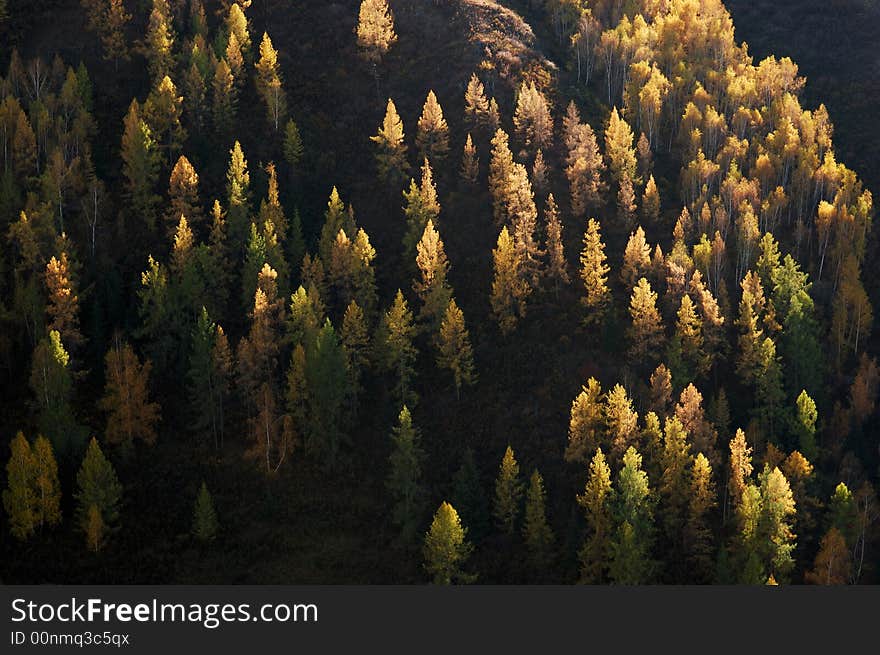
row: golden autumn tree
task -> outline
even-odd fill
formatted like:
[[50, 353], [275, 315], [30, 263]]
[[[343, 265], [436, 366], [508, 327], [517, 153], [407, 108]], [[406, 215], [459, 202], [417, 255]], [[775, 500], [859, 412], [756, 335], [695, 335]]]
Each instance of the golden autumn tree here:
[[205, 230], [205, 214], [199, 196], [199, 176], [192, 164], [185, 156], [181, 155], [172, 169], [169, 181], [169, 206], [165, 214], [166, 228], [169, 234], [173, 234], [180, 220], [181, 216], [185, 216], [189, 225], [201, 232]]
[[460, 169], [460, 173], [462, 180], [471, 185], [476, 183], [479, 173], [479, 159], [477, 155], [477, 150], [474, 144], [470, 133], [468, 133], [463, 150], [462, 160]]
[[584, 284], [585, 295], [580, 299], [586, 311], [585, 323], [594, 325], [601, 322], [611, 300], [611, 294], [608, 285], [608, 276], [610, 269], [606, 262], [605, 247], [601, 237], [601, 228], [599, 222], [591, 217], [588, 222], [583, 241], [583, 247], [580, 257], [581, 268], [580, 277]]
[[36, 497], [33, 481], [35, 469], [35, 459], [30, 445], [22, 432], [19, 432], [10, 444], [11, 455], [6, 467], [7, 475], [7, 487], [2, 494], [3, 505], [6, 513], [11, 533], [16, 539], [24, 541], [34, 533], [36, 526]]
[[569, 284], [568, 264], [565, 255], [563, 237], [563, 227], [559, 210], [552, 193], [548, 195], [544, 213], [546, 241], [545, 248], [546, 258], [545, 275], [548, 281], [553, 283], [555, 291], [558, 297], [559, 285]]
[[651, 361], [656, 361], [656, 354], [664, 339], [663, 322], [657, 307], [657, 294], [652, 289], [646, 278], [642, 277], [634, 288], [631, 296], [629, 310], [631, 322], [628, 332], [629, 344], [629, 354], [632, 362], [640, 366]]
[[471, 127], [475, 128], [482, 127], [488, 124], [489, 116], [489, 103], [485, 94], [484, 85], [477, 76], [476, 73], [472, 73], [467, 86], [465, 94], [465, 117]]
[[520, 318], [525, 317], [526, 307], [526, 300], [531, 290], [520, 274], [520, 263], [516, 255], [514, 243], [505, 225], [500, 232], [493, 254], [494, 274], [490, 299], [493, 313], [498, 323], [502, 334], [506, 336], [512, 332]]
[[437, 364], [442, 368], [448, 369], [453, 375], [457, 396], [459, 399], [462, 385], [473, 385], [476, 380], [476, 374], [474, 370], [473, 355], [469, 334], [465, 324], [463, 312], [459, 308], [453, 298], [449, 300], [439, 329]]
[[439, 327], [452, 296], [452, 290], [447, 280], [449, 265], [443, 242], [431, 219], [429, 219], [417, 247], [416, 264], [420, 273], [420, 277], [413, 281], [413, 288], [422, 302], [420, 317], [434, 333]]
[[83, 337], [79, 325], [79, 300], [72, 274], [70, 262], [66, 252], [62, 251], [58, 258], [52, 256], [46, 265], [45, 280], [48, 294], [47, 315], [47, 329], [59, 331], [62, 341], [69, 350], [75, 350], [83, 343]]
[[108, 414], [105, 436], [108, 443], [119, 445], [124, 452], [130, 451], [136, 438], [150, 445], [154, 444], [157, 436], [156, 425], [160, 417], [160, 408], [158, 404], [149, 400], [149, 376], [152, 363], [148, 360], [142, 364], [130, 345], [123, 342], [117, 337], [105, 357], [105, 374], [106, 380], [105, 393], [99, 404], [100, 408]]
[[425, 101], [422, 112], [417, 122], [416, 145], [418, 149], [420, 159], [428, 158], [433, 161], [442, 161], [449, 152], [449, 130], [441, 107], [433, 90], [430, 90]]
[[403, 123], [397, 111], [393, 100], [389, 97], [384, 118], [376, 135], [369, 137], [372, 141], [378, 144], [376, 159], [379, 175], [384, 180], [391, 186], [397, 186], [409, 174], [409, 168]]
[[286, 96], [282, 87], [282, 79], [278, 62], [278, 55], [268, 34], [264, 32], [259, 50], [260, 58], [256, 64], [257, 78], [257, 87], [266, 105], [269, 121], [277, 133], [280, 123], [286, 114], [287, 106]]
[[358, 23], [356, 28], [357, 44], [362, 56], [372, 67], [376, 83], [378, 96], [378, 66], [391, 47], [398, 40], [394, 28], [394, 18], [386, 0], [363, 0], [360, 5]]
[[523, 82], [517, 95], [517, 101], [513, 120], [517, 137], [529, 152], [548, 147], [552, 144], [553, 132], [553, 121], [546, 98], [536, 87], [534, 81], [528, 84]]
[[636, 230], [630, 234], [624, 253], [623, 262], [620, 275], [622, 281], [626, 288], [633, 288], [637, 283], [638, 279], [645, 276], [649, 273], [651, 265], [651, 249], [646, 240], [644, 231], [640, 225]]

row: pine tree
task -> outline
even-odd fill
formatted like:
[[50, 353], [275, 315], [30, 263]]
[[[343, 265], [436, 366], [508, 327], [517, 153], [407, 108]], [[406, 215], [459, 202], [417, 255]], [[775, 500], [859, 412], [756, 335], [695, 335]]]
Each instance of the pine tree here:
[[47, 337], [40, 341], [34, 351], [31, 364], [30, 385], [36, 399], [38, 410], [37, 425], [41, 433], [48, 436], [52, 443], [55, 451], [63, 456], [67, 456], [78, 448], [79, 430], [74, 416], [72, 404], [73, 379], [69, 366], [70, 358], [61, 341], [59, 333], [53, 330], [49, 332]]
[[505, 225], [499, 235], [496, 247], [493, 252], [494, 276], [490, 298], [493, 313], [503, 335], [507, 336], [513, 331], [519, 319], [525, 317], [526, 307], [526, 299], [532, 290], [520, 276], [519, 263], [514, 248], [514, 244]]
[[326, 466], [331, 467], [336, 463], [339, 450], [345, 435], [348, 419], [344, 411], [344, 404], [350, 393], [347, 388], [348, 376], [345, 352], [328, 318], [318, 334], [313, 347], [306, 351], [306, 386], [309, 402], [309, 418], [307, 448], [311, 453], [318, 455]]
[[226, 136], [231, 132], [237, 112], [238, 94], [235, 79], [229, 66], [224, 58], [219, 58], [215, 65], [212, 81], [212, 119], [215, 130], [222, 136]]
[[141, 364], [130, 345], [121, 343], [117, 338], [105, 357], [105, 372], [106, 384], [104, 396], [99, 403], [99, 407], [108, 414], [105, 436], [108, 443], [119, 445], [125, 453], [132, 448], [135, 439], [139, 439], [150, 445], [154, 444], [157, 436], [155, 427], [160, 417], [160, 408], [158, 404], [149, 400], [149, 375], [152, 367], [149, 360]]
[[241, 48], [242, 53], [246, 60], [250, 62], [251, 41], [249, 33], [249, 22], [243, 10], [249, 6], [250, 2], [234, 2], [229, 5], [229, 9], [225, 22], [226, 34], [230, 36], [234, 34]]
[[604, 399], [603, 416], [606, 430], [610, 443], [612, 456], [616, 461], [637, 437], [638, 413], [633, 409], [632, 402], [623, 386], [617, 383], [606, 395]]
[[649, 273], [651, 265], [651, 249], [646, 240], [644, 230], [639, 225], [635, 231], [631, 233], [624, 252], [623, 264], [621, 270], [621, 279], [626, 288], [633, 288], [637, 283], [639, 278], [644, 277]]
[[543, 151], [539, 148], [536, 152], [530, 175], [531, 183], [537, 194], [542, 195], [546, 193], [549, 182], [549, 173], [548, 166], [543, 155]]
[[226, 176], [226, 189], [228, 202], [227, 221], [229, 228], [229, 238], [234, 248], [240, 252], [244, 249], [250, 222], [250, 176], [247, 162], [240, 144], [236, 139], [230, 152], [230, 158]]
[[318, 255], [323, 262], [329, 262], [334, 242], [341, 228], [347, 235], [355, 233], [354, 225], [350, 214], [346, 213], [344, 204], [335, 185], [331, 191], [324, 217], [324, 223], [321, 230], [318, 247]]
[[571, 462], [586, 462], [590, 456], [599, 446], [603, 428], [602, 388], [600, 384], [596, 379], [591, 377], [581, 389], [579, 394], [572, 403], [568, 435], [568, 443], [565, 453], [565, 460]]
[[605, 149], [612, 175], [617, 183], [621, 184], [626, 176], [633, 180], [636, 174], [636, 158], [633, 143], [634, 138], [632, 130], [627, 122], [620, 115], [615, 107], [612, 111], [605, 133]]
[[[100, 534], [113, 531], [117, 526], [122, 493], [122, 488], [113, 466], [105, 457], [96, 440], [92, 437], [81, 466], [77, 474], [76, 509], [76, 521], [92, 543], [100, 543], [101, 539], [93, 540], [96, 524], [101, 526]], [[95, 508], [100, 519], [100, 525], [95, 518]]]
[[257, 77], [257, 87], [266, 105], [269, 120], [273, 125], [273, 129], [277, 132], [280, 124], [286, 113], [286, 96], [282, 87], [282, 80], [277, 59], [277, 52], [274, 48], [268, 34], [264, 32], [260, 46], [260, 58], [256, 65]]
[[413, 288], [422, 302], [420, 317], [427, 325], [431, 332], [436, 333], [444, 316], [452, 296], [452, 290], [447, 280], [449, 265], [445, 252], [443, 241], [434, 226], [433, 221], [429, 218], [417, 247], [416, 264], [420, 273], [420, 278], [413, 281]]
[[420, 118], [417, 123], [416, 144], [420, 159], [429, 159], [436, 162], [442, 162], [449, 150], [449, 130], [440, 105], [433, 90], [428, 93]]
[[462, 385], [473, 385], [476, 380], [476, 374], [474, 370], [473, 354], [469, 336], [464, 320], [464, 314], [458, 307], [454, 299], [450, 299], [440, 326], [437, 362], [439, 367], [448, 369], [452, 374], [456, 389], [456, 395], [459, 399]]
[[153, 138], [150, 128], [142, 118], [139, 104], [133, 100], [124, 120], [121, 155], [123, 162], [122, 172], [125, 178], [125, 195], [129, 205], [129, 217], [144, 224], [149, 234], [155, 227], [157, 205], [160, 200], [154, 189], [158, 181], [158, 170], [159, 160], [157, 146]]
[[163, 163], [174, 161], [172, 157], [174, 153], [180, 150], [186, 138], [186, 133], [181, 124], [182, 107], [183, 97], [179, 96], [175, 84], [166, 74], [159, 82], [154, 89], [150, 92], [144, 105], [144, 116], [152, 131], [159, 149], [164, 152]]
[[283, 145], [284, 158], [291, 168], [294, 174], [299, 173], [299, 165], [303, 156], [304, 150], [301, 134], [296, 122], [292, 119], [289, 119], [285, 126]]
[[514, 167], [513, 155], [509, 147], [509, 137], [500, 127], [495, 133], [491, 141], [492, 148], [490, 157], [489, 174], [489, 186], [492, 197], [493, 207], [493, 215], [496, 226], [504, 225], [508, 222], [507, 209], [507, 198], [509, 194], [509, 179]]
[[207, 543], [212, 541], [216, 538], [219, 527], [219, 523], [211, 495], [205, 482], [203, 481], [195, 501], [193, 515], [193, 525], [192, 532], [194, 537], [199, 541], [203, 543]]
[[816, 430], [816, 423], [818, 416], [815, 402], [810, 397], [805, 390], [802, 390], [796, 401], [796, 414], [794, 426], [794, 430], [798, 440], [799, 451], [809, 460], [815, 460], [817, 453], [817, 447], [815, 438]]
[[471, 127], [476, 128], [484, 126], [488, 123], [489, 104], [484, 91], [484, 86], [475, 73], [472, 73], [467, 86], [465, 94], [465, 117]]
[[170, 11], [167, 0], [153, 0], [144, 47], [148, 61], [148, 65], [151, 78], [157, 82], [173, 71], [173, 54], [172, 50], [175, 39], [171, 22]]
[[217, 361], [221, 353], [217, 350], [224, 347], [220, 344], [220, 335], [222, 331], [211, 319], [204, 306], [192, 331], [192, 345], [190, 354], [188, 376], [190, 399], [190, 404], [194, 409], [195, 420], [192, 425], [193, 430], [203, 439], [208, 434], [216, 449], [220, 443], [223, 398], [226, 391], [226, 384], [222, 361]]
[[526, 495], [523, 530], [523, 537], [528, 550], [532, 568], [538, 578], [544, 577], [553, 555], [552, 550], [555, 538], [546, 516], [546, 500], [543, 479], [538, 470], [534, 469]]
[[674, 334], [674, 338], [680, 348], [682, 366], [680, 371], [673, 371], [673, 377], [678, 384], [688, 383], [708, 372], [709, 360], [705, 353], [703, 345], [704, 344], [702, 322], [698, 316], [694, 304], [689, 295], [686, 294], [682, 296], [680, 307], [677, 312], [677, 320]]
[[378, 144], [378, 150], [376, 154], [377, 165], [380, 178], [388, 183], [389, 187], [395, 187], [405, 180], [409, 172], [409, 164], [407, 160], [407, 146], [404, 139], [405, 135], [402, 121], [391, 98], [389, 98], [383, 122], [376, 135], [369, 137], [372, 141]]
[[793, 553], [795, 546], [795, 535], [792, 529], [792, 520], [795, 514], [795, 503], [789, 483], [778, 468], [765, 467], [764, 471], [758, 476], [761, 496], [761, 512], [758, 526], [762, 547], [767, 550], [762, 559], [771, 573], [778, 581], [785, 581], [794, 566]]
[[358, 24], [356, 29], [358, 46], [361, 50], [362, 56], [375, 68], [397, 39], [394, 29], [393, 15], [388, 6], [386, 0], [363, 0], [360, 6]]
[[532, 152], [537, 149], [550, 147], [552, 143], [553, 129], [553, 120], [546, 99], [532, 81], [529, 85], [523, 82], [517, 95], [517, 101], [513, 121], [518, 138], [527, 150]]
[[684, 540], [685, 550], [691, 569], [691, 581], [699, 583], [711, 583], [715, 561], [712, 531], [710, 521], [710, 513], [717, 503], [714, 483], [712, 477], [712, 468], [708, 460], [702, 453], [698, 453], [694, 461], [691, 474], [687, 521], [684, 528]]
[[421, 168], [421, 179], [419, 187], [411, 178], [409, 190], [402, 192], [406, 203], [404, 210], [406, 221], [406, 230], [403, 240], [404, 255], [407, 261], [413, 261], [416, 253], [416, 245], [423, 234], [429, 220], [437, 225], [440, 209], [436, 187], [433, 180], [433, 171], [427, 158]]
[[575, 123], [566, 134], [566, 142], [568, 146], [565, 173], [569, 183], [571, 211], [576, 216], [582, 216], [589, 208], [595, 208], [600, 204], [605, 185], [602, 179], [605, 168], [595, 135], [590, 125]]
[[468, 133], [463, 152], [460, 174], [463, 181], [472, 185], [476, 184], [479, 174], [479, 159], [477, 155], [477, 150], [474, 144], [470, 133]]
[[169, 235], [173, 233], [180, 220], [183, 215], [191, 227], [200, 232], [204, 233], [205, 227], [205, 215], [199, 197], [199, 176], [190, 162], [185, 156], [181, 155], [172, 170], [169, 181], [169, 207], [165, 215], [166, 224]]
[[58, 466], [50, 442], [41, 435], [37, 435], [32, 447], [34, 468], [35, 512], [34, 511], [35, 522], [38, 528], [45, 525], [52, 526], [61, 522], [61, 490], [58, 471]]
[[126, 61], [130, 59], [124, 32], [126, 25], [131, 19], [131, 15], [125, 12], [123, 0], [109, 0], [103, 19], [103, 27], [101, 37], [105, 61], [114, 61], [114, 67], [118, 72], [118, 63], [120, 59]]
[[650, 283], [642, 276], [634, 288], [631, 298], [629, 311], [632, 322], [628, 331], [628, 335], [630, 344], [629, 351], [631, 362], [641, 366], [652, 361], [656, 361], [656, 354], [663, 341], [663, 328], [662, 319], [656, 306], [657, 294], [652, 291]]
[[414, 366], [417, 350], [413, 343], [415, 332], [412, 313], [408, 307], [408, 303], [398, 288], [393, 304], [384, 315], [381, 330], [381, 340], [384, 351], [385, 366], [395, 374], [395, 397], [401, 404], [405, 404], [411, 400], [411, 383], [414, 373]]
[[587, 229], [584, 235], [583, 248], [580, 257], [581, 269], [580, 273], [585, 289], [585, 294], [580, 301], [586, 310], [586, 315], [584, 320], [586, 324], [600, 324], [611, 299], [610, 290], [607, 285], [610, 268], [606, 263], [605, 248], [601, 238], [600, 225], [598, 221], [591, 218], [587, 224]]
[[363, 376], [369, 363], [369, 354], [370, 346], [368, 329], [363, 311], [356, 301], [352, 300], [347, 307], [344, 314], [340, 334], [340, 341], [344, 348], [347, 359], [347, 366], [350, 378], [349, 385], [352, 397], [355, 401], [362, 390], [362, 382]]
[[536, 236], [537, 226], [537, 210], [534, 200], [534, 196], [525, 166], [515, 163], [508, 182], [509, 188], [506, 211], [512, 229], [516, 256], [519, 262], [519, 273], [529, 287], [537, 289], [540, 279], [543, 254], [540, 250]]
[[493, 512], [497, 526], [501, 532], [509, 536], [513, 535], [520, 512], [520, 505], [523, 493], [523, 486], [519, 466], [515, 458], [512, 448], [508, 446], [503, 457], [496, 480]]
[[466, 539], [467, 528], [463, 527], [455, 508], [444, 500], [435, 514], [430, 528], [425, 537], [423, 552], [426, 570], [431, 577], [434, 584], [448, 585], [456, 582], [466, 584], [475, 580], [476, 576], [463, 572], [462, 567], [474, 548]]
[[617, 584], [643, 584], [651, 580], [655, 566], [651, 558], [651, 551], [653, 540], [653, 502], [647, 476], [641, 467], [642, 458], [634, 448], [630, 447], [623, 457], [623, 466], [617, 476], [616, 511], [618, 526], [616, 534], [611, 546], [611, 558], [609, 573], [611, 580]]
[[672, 380], [671, 375], [667, 367], [661, 363], [650, 376], [650, 401], [649, 405], [650, 409], [660, 415], [666, 415], [670, 404], [672, 400]]
[[398, 425], [393, 429], [392, 438], [393, 450], [389, 458], [389, 470], [386, 485], [393, 499], [392, 520], [401, 530], [401, 536], [404, 541], [409, 541], [416, 536], [421, 517], [421, 509], [424, 492], [421, 467], [425, 456], [421, 448], [419, 430], [413, 426], [409, 409], [404, 405], [398, 417]]
[[45, 280], [48, 294], [47, 319], [47, 329], [59, 332], [62, 342], [74, 351], [84, 340], [79, 328], [79, 300], [73, 275], [67, 253], [63, 250], [58, 258], [53, 256], [46, 265]]
[[617, 219], [619, 224], [626, 229], [630, 229], [635, 220], [636, 209], [635, 198], [632, 179], [628, 176], [624, 176], [620, 183], [617, 198]]
[[569, 284], [568, 266], [564, 251], [563, 236], [563, 226], [559, 216], [559, 211], [552, 193], [548, 197], [544, 213], [545, 223], [546, 245], [545, 249], [547, 256], [546, 276], [548, 280], [553, 282], [555, 290], [558, 296], [559, 284]]
[[580, 582], [588, 584], [601, 584], [607, 579], [608, 558], [610, 554], [610, 539], [613, 527], [611, 508], [612, 492], [611, 473], [600, 447], [591, 460], [588, 479], [583, 494], [577, 496], [577, 502], [585, 510], [588, 527], [588, 537], [579, 553], [581, 568]]
[[17, 539], [23, 541], [28, 539], [35, 531], [37, 524], [37, 501], [34, 480], [36, 461], [30, 445], [22, 432], [18, 432], [10, 444], [11, 455], [6, 467], [7, 473], [7, 488], [2, 493], [3, 505], [7, 515], [11, 533]]
[[460, 509], [463, 519], [468, 523], [470, 532], [476, 541], [488, 534], [490, 526], [488, 502], [481, 483], [480, 476], [472, 449], [468, 447], [464, 451], [460, 467], [454, 474], [452, 482], [452, 500]]
[[660, 206], [660, 199], [658, 190], [652, 174], [648, 179], [643, 193], [641, 207], [642, 211], [642, 215], [646, 225], [652, 225], [656, 224], [659, 218]]
[[228, 39], [225, 51], [225, 58], [232, 74], [234, 83], [238, 92], [242, 89], [244, 81], [244, 59], [241, 45], [235, 32], [228, 33]]
[[660, 459], [661, 476], [658, 487], [661, 505], [661, 516], [668, 548], [670, 568], [675, 580], [680, 582], [685, 572], [683, 568], [685, 549], [683, 541], [684, 536], [683, 532], [687, 518], [688, 501], [691, 489], [689, 471], [692, 459], [687, 431], [677, 417], [667, 418], [663, 438], [663, 448]]

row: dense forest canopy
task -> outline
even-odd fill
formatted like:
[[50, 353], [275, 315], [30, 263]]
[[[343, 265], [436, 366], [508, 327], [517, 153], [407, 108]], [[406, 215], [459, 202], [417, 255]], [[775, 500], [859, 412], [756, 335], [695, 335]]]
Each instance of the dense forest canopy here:
[[752, 57], [721, 0], [323, 1], [244, 0], [0, 0], [0, 152], [0, 374], [4, 389], [0, 426], [5, 457], [2, 579], [11, 582], [743, 583], [865, 584], [878, 580], [878, 384], [870, 283], [875, 251], [873, 194], [836, 154], [833, 117], [823, 104], [805, 102], [805, 77], [789, 56]]

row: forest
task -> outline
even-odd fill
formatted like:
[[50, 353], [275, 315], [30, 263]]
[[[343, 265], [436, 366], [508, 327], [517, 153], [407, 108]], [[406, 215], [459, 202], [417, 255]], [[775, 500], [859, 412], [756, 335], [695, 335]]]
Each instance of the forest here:
[[[856, 585], [880, 583], [880, 371], [872, 308], [880, 299], [872, 185], [880, 182], [872, 122], [880, 70], [854, 95], [836, 83], [870, 58], [869, 37], [846, 66], [810, 59], [834, 101], [829, 110], [788, 53], [752, 52], [720, 0], [0, 0], [0, 489], [0, 578], [4, 583], [183, 584], [614, 584]], [[880, 8], [859, 0], [830, 2], [848, 24], [880, 27]], [[788, 17], [779, 8], [759, 50], [786, 42]], [[754, 24], [771, 3], [730, 1], [736, 15]], [[803, 31], [791, 47], [810, 50]]]

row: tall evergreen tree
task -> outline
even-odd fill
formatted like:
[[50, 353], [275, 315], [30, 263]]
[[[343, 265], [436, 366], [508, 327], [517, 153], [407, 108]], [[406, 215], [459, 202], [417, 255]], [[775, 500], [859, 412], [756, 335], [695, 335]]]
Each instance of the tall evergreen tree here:
[[520, 512], [520, 505], [523, 493], [523, 484], [521, 479], [519, 466], [515, 458], [512, 448], [508, 446], [502, 459], [495, 485], [494, 507], [493, 512], [497, 526], [501, 532], [509, 536], [514, 533]]
[[531, 477], [526, 495], [523, 529], [523, 537], [529, 553], [530, 562], [536, 577], [540, 579], [547, 575], [549, 566], [553, 556], [552, 550], [555, 538], [546, 515], [546, 500], [543, 479], [536, 468]]
[[76, 509], [76, 521], [87, 537], [93, 536], [95, 521], [94, 514], [95, 508], [99, 514], [103, 533], [113, 532], [118, 526], [122, 489], [113, 465], [106, 458], [96, 440], [92, 437], [81, 466], [77, 474]]
[[425, 322], [430, 332], [436, 332], [439, 328], [452, 297], [452, 290], [447, 280], [449, 265], [443, 242], [431, 219], [429, 218], [417, 247], [416, 264], [421, 276], [415, 280], [412, 287], [422, 301], [420, 319]]
[[526, 299], [532, 290], [520, 275], [520, 264], [514, 249], [514, 243], [509, 234], [506, 226], [501, 229], [496, 246], [493, 250], [494, 274], [490, 299], [493, 313], [498, 323], [502, 334], [506, 336], [512, 332], [520, 318], [525, 317], [526, 307]]
[[22, 432], [18, 432], [10, 444], [11, 455], [6, 467], [7, 475], [7, 488], [2, 492], [3, 505], [7, 515], [11, 534], [17, 539], [24, 541], [34, 533], [37, 525], [36, 508], [37, 500], [34, 485], [34, 476], [36, 464], [33, 452], [30, 445]]
[[623, 466], [617, 477], [616, 503], [617, 530], [611, 546], [612, 555], [609, 572], [612, 581], [618, 584], [643, 584], [651, 580], [654, 573], [655, 565], [651, 556], [653, 540], [653, 500], [646, 473], [641, 468], [642, 458], [634, 448], [630, 447], [623, 457]]
[[456, 394], [459, 399], [462, 385], [472, 385], [476, 380], [476, 374], [474, 370], [473, 355], [469, 334], [465, 324], [463, 313], [458, 307], [454, 299], [450, 299], [445, 311], [439, 330], [437, 364], [442, 368], [448, 369], [452, 374], [456, 389]]
[[587, 229], [584, 235], [583, 246], [580, 257], [581, 269], [580, 276], [584, 284], [585, 294], [581, 300], [586, 312], [584, 321], [588, 324], [600, 324], [611, 300], [611, 294], [608, 285], [608, 274], [610, 270], [606, 262], [605, 247], [601, 239], [600, 225], [598, 221], [591, 218], [587, 224]]
[[414, 366], [417, 350], [413, 343], [415, 332], [412, 313], [408, 307], [408, 303], [399, 289], [392, 305], [385, 314], [380, 329], [380, 338], [386, 368], [392, 371], [395, 377], [394, 396], [402, 405], [412, 401], [412, 395], [411, 383], [415, 372]]
[[423, 549], [426, 570], [434, 583], [447, 585], [455, 583], [467, 584], [474, 581], [477, 576], [464, 572], [462, 567], [474, 549], [472, 544], [466, 540], [467, 528], [463, 527], [457, 512], [453, 506], [444, 501], [437, 510], [429, 530], [426, 534]]
[[393, 100], [389, 97], [383, 122], [376, 135], [369, 138], [379, 146], [376, 155], [377, 166], [380, 178], [388, 183], [389, 187], [396, 187], [404, 180], [409, 173], [409, 165], [407, 159], [407, 146], [404, 139], [405, 135], [402, 121], [398, 114]]
[[193, 525], [192, 529], [193, 535], [198, 541], [205, 543], [213, 541], [216, 538], [219, 527], [219, 523], [211, 495], [205, 482], [202, 482], [194, 505], [193, 516]]
[[256, 64], [257, 78], [257, 87], [266, 105], [269, 121], [273, 125], [273, 129], [277, 132], [280, 124], [286, 114], [287, 108], [286, 96], [282, 86], [282, 79], [278, 62], [278, 55], [272, 44], [270, 37], [264, 32], [259, 50], [260, 58]]
[[105, 376], [106, 380], [105, 393], [99, 404], [101, 409], [107, 412], [107, 423], [105, 437], [108, 443], [118, 444], [125, 453], [132, 448], [135, 439], [140, 439], [152, 446], [157, 436], [155, 427], [160, 415], [160, 408], [158, 404], [149, 400], [149, 376], [152, 364], [147, 360], [142, 365], [130, 345], [121, 342], [117, 338], [105, 357]]
[[588, 536], [579, 553], [581, 568], [580, 582], [590, 584], [599, 584], [607, 581], [608, 559], [611, 553], [611, 540], [613, 529], [612, 502], [613, 496], [610, 470], [602, 451], [599, 447], [590, 462], [588, 479], [583, 494], [577, 496], [577, 502], [585, 510], [588, 527]]
[[398, 417], [398, 424], [393, 430], [391, 439], [393, 447], [389, 460], [389, 469], [386, 485], [393, 499], [392, 520], [401, 529], [401, 536], [404, 541], [409, 541], [416, 536], [420, 522], [424, 492], [421, 467], [425, 456], [420, 444], [419, 430], [413, 426], [409, 409], [404, 405]]
[[428, 93], [420, 118], [417, 124], [416, 143], [420, 159], [429, 159], [436, 162], [442, 162], [448, 153], [449, 145], [448, 127], [440, 105], [433, 90]]

